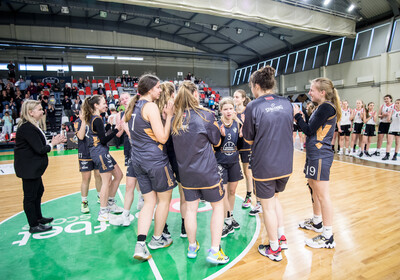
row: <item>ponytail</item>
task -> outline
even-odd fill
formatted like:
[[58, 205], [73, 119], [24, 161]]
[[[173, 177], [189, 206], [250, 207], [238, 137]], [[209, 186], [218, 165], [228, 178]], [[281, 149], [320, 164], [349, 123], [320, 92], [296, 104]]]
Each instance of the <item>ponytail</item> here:
[[133, 111], [140, 97], [139, 93], [138, 95], [137, 93], [131, 100], [125, 112], [124, 118], [125, 122], [128, 122], [131, 118]]
[[88, 124], [90, 121], [94, 113], [95, 109], [94, 105], [97, 104], [99, 104], [102, 98], [104, 99], [105, 98], [101, 95], [93, 95], [95, 96], [91, 96], [85, 99], [82, 106], [82, 113], [84, 121]]

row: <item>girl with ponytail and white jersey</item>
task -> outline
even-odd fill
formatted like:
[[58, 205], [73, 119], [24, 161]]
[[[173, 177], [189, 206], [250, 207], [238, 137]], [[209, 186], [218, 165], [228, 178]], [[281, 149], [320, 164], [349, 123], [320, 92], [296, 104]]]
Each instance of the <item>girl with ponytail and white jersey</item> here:
[[396, 99], [393, 110], [391, 110], [388, 119], [391, 123], [389, 129], [388, 139], [386, 149], [386, 154], [384, 158], [381, 159], [384, 160], [388, 160], [390, 155], [390, 152], [394, 138], [396, 143], [395, 147], [395, 151], [392, 160], [397, 160], [397, 156], [400, 148], [400, 99]]
[[364, 109], [364, 105], [362, 101], [357, 99], [356, 104], [356, 108], [353, 110], [350, 118], [353, 122], [353, 130], [350, 148], [353, 148], [353, 152], [355, 155], [356, 151], [355, 149], [357, 141], [359, 143], [359, 147], [361, 148], [362, 140], [362, 136], [361, 134], [364, 123], [363, 124]]
[[[364, 153], [365, 155], [370, 157], [369, 150], [372, 138], [376, 135], [375, 132], [375, 127], [377, 119], [377, 113], [374, 109], [374, 103], [370, 102], [364, 111], [364, 115], [363, 118], [364, 122], [366, 125], [364, 134], [363, 138], [363, 142], [361, 146], [361, 151], [358, 157], [362, 157]], [[365, 146], [366, 150], [364, 151]]]
[[342, 107], [341, 109], [342, 113], [342, 117], [340, 121], [340, 127], [339, 131], [340, 139], [340, 150], [339, 154], [342, 155], [344, 154], [349, 156], [350, 152], [349, 144], [350, 140], [350, 134], [352, 130], [351, 125], [352, 127], [352, 122], [350, 118], [351, 116], [351, 110], [348, 106], [348, 102], [344, 99], [342, 102]]
[[315, 248], [335, 248], [335, 243], [332, 230], [333, 220], [333, 208], [330, 197], [329, 190], [330, 170], [333, 160], [334, 153], [331, 148], [331, 143], [337, 121], [341, 120], [340, 99], [337, 91], [334, 87], [332, 81], [326, 78], [318, 78], [312, 81], [309, 94], [312, 98], [312, 101], [318, 104], [317, 108], [312, 115], [308, 124], [305, 123], [298, 106], [294, 107], [295, 120], [307, 136], [306, 143], [306, 162], [304, 172], [313, 191], [313, 197], [314, 201], [313, 206], [313, 218], [300, 222], [299, 227], [305, 229], [323, 233], [311, 239], [306, 239], [306, 245]]
[[394, 104], [392, 104], [392, 96], [390, 95], [385, 95], [384, 97], [384, 101], [385, 103], [380, 107], [379, 111], [378, 116], [380, 119], [380, 121], [378, 129], [378, 135], [377, 148], [374, 154], [372, 155], [380, 156], [380, 151], [383, 141], [384, 135], [388, 135], [390, 125], [389, 116], [390, 112], [394, 109]]
[[234, 233], [234, 229], [239, 229], [240, 227], [239, 223], [234, 219], [233, 214], [236, 190], [239, 180], [243, 179], [242, 172], [240, 168], [239, 157], [239, 146], [241, 146], [242, 138], [240, 138], [241, 125], [236, 117], [234, 109], [234, 100], [230, 97], [226, 97], [221, 100], [219, 104], [222, 115], [221, 120], [218, 121], [218, 125], [220, 129], [221, 137], [221, 145], [217, 147], [215, 155], [217, 160], [219, 172], [222, 178], [225, 192], [224, 202], [226, 215], [224, 227], [222, 233], [222, 238], [226, 237], [229, 234]]

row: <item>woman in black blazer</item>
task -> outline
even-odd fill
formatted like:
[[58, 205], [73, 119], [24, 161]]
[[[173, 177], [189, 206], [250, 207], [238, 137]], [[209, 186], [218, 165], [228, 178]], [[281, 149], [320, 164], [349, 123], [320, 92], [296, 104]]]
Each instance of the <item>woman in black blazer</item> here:
[[23, 205], [25, 213], [27, 217], [30, 228], [29, 232], [33, 233], [51, 230], [51, 226], [45, 225], [51, 222], [54, 218], [43, 218], [41, 211], [41, 200], [44, 190], [43, 182], [41, 177], [47, 168], [48, 162], [48, 158], [47, 153], [51, 151], [52, 147], [66, 141], [65, 137], [61, 135], [54, 136], [50, 144], [47, 141], [44, 133], [39, 127], [39, 121], [43, 115], [43, 110], [40, 101], [28, 100], [23, 103], [21, 110], [21, 118], [19, 122], [16, 137], [16, 144], [14, 152], [14, 166], [17, 177], [22, 178], [24, 197]]

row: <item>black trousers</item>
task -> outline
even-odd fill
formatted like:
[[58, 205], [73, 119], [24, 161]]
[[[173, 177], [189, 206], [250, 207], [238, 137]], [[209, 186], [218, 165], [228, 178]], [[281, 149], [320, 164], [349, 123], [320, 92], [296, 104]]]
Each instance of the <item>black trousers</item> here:
[[42, 218], [41, 205], [41, 200], [44, 190], [43, 182], [41, 177], [34, 179], [22, 179], [23, 185], [24, 199], [23, 201], [24, 211], [27, 217], [28, 222], [30, 227], [39, 226], [38, 220]]

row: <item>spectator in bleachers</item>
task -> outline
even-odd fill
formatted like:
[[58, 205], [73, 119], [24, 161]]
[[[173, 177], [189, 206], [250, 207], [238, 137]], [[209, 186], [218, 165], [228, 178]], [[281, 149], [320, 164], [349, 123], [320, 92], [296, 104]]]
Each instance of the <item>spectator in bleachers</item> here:
[[[10, 111], [5, 111], [4, 116], [2, 118], [3, 126], [2, 133], [4, 133], [9, 136], [12, 132], [13, 122], [12, 118], [9, 112]], [[11, 137], [6, 137], [6, 139], [9, 139]]]
[[14, 87], [12, 83], [8, 83], [6, 86], [6, 89], [7, 95], [10, 97], [8, 98], [15, 97], [15, 91]]
[[56, 123], [56, 111], [53, 104], [49, 104], [47, 111], [47, 119], [49, 123], [50, 131], [50, 132], [55, 133], [57, 132]]
[[6, 90], [3, 90], [1, 95], [0, 97], [0, 101], [2, 105], [3, 110], [5, 106], [7, 104], [9, 104], [10, 98], [11, 98], [9, 94], [8, 94]]
[[78, 95], [79, 97], [78, 93], [78, 89], [77, 87], [73, 87], [71, 90], [71, 99], [77, 99]]
[[54, 105], [58, 102], [56, 102], [56, 98], [54, 97], [54, 93], [51, 93], [48, 101], [49, 106], [50, 104], [54, 106], [56, 106]]
[[[23, 101], [32, 100], [33, 100], [33, 98], [28, 90], [26, 94], [25, 95], [25, 99], [24, 97]], [[22, 106], [22, 103], [21, 104]]]
[[126, 79], [125, 74], [123, 74], [121, 80], [121, 82], [125, 88], [127, 86], [127, 82]]
[[8, 78], [11, 79], [15, 79], [15, 63], [14, 65], [13, 61], [10, 61], [8, 65], [7, 64], [8, 74]]
[[81, 108], [81, 104], [78, 102], [80, 102], [79, 95], [78, 98], [74, 100], [74, 104], [72, 105], [72, 109], [73, 113], [74, 113], [78, 112], [78, 116]]
[[12, 117], [12, 111], [9, 106], [9, 104], [6, 104], [3, 109], [2, 114], [3, 112], [3, 117], [7, 111], [10, 117], [11, 115]]
[[71, 90], [72, 92], [71, 86], [70, 88], [69, 84], [65, 84], [65, 86], [63, 90], [64, 97], [65, 99], [65, 96], [71, 97], [72, 95]]
[[122, 83], [121, 78], [119, 75], [115, 80], [115, 83]]
[[77, 85], [78, 89], [81, 89], [85, 87], [83, 79], [80, 77], [78, 81], [78, 84]]
[[63, 99], [62, 104], [64, 108], [64, 114], [68, 117], [68, 121], [69, 120], [73, 113], [72, 112], [72, 104], [71, 100], [68, 95], [65, 95], [64, 97], [64, 101]]
[[187, 80], [191, 81], [192, 76], [191, 72], [188, 72], [187, 76], [186, 76], [185, 80]]
[[89, 87], [91, 86], [90, 81], [85, 79], [84, 82], [84, 88]]
[[133, 80], [131, 76], [129, 75], [128, 74], [126, 81], [127, 81], [127, 85], [128, 87], [132, 87], [133, 85]]
[[106, 95], [105, 90], [102, 85], [103, 84], [99, 84], [98, 88], [97, 89], [98, 95], [102, 95], [105, 96]]
[[0, 79], [0, 90], [1, 92], [4, 88], [5, 90], [5, 85], [2, 79]]
[[24, 79], [22, 78], [20, 78], [20, 80], [16, 82], [15, 86], [23, 93], [24, 93], [27, 88], [27, 85]]
[[55, 100], [56, 98], [56, 103], [59, 104], [61, 103], [61, 88], [60, 84], [57, 81], [53, 84], [52, 89], [52, 90], [54, 94]]
[[37, 100], [37, 94], [38, 90], [34, 83], [32, 81], [26, 90], [27, 91], [29, 91], [30, 95], [35, 100]]
[[17, 108], [16, 103], [13, 98], [11, 98], [10, 103], [9, 109], [10, 108], [12, 113], [10, 114], [13, 120], [15, 120], [18, 114], [18, 112]]

